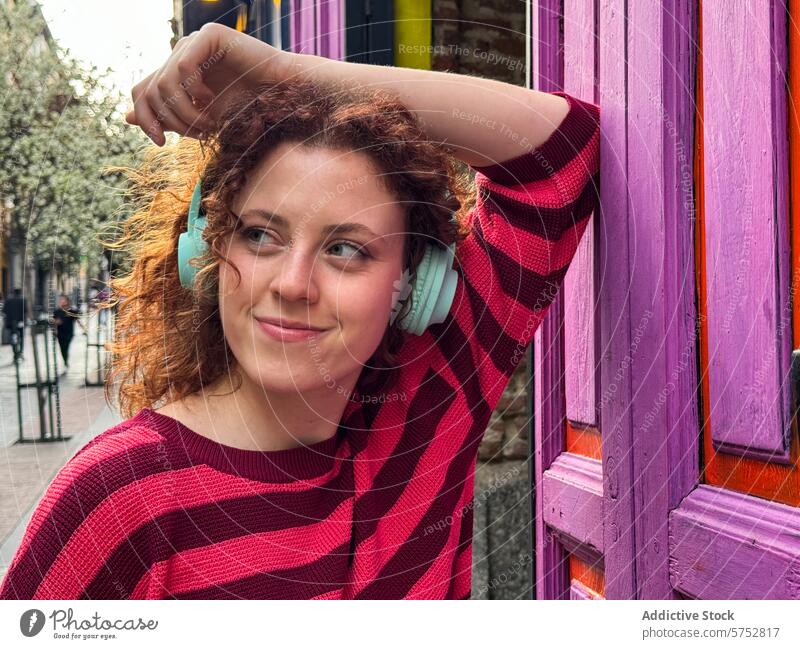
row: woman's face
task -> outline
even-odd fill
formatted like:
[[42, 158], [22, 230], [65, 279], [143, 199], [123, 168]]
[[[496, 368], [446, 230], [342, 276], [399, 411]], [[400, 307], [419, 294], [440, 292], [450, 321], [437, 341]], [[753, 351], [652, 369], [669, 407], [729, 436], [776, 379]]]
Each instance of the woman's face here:
[[[270, 391], [302, 392], [326, 386], [344, 393], [350, 389], [384, 335], [398, 294], [394, 283], [401, 278], [405, 236], [405, 215], [395, 198], [382, 186], [368, 158], [362, 153], [284, 143], [267, 156], [251, 173], [231, 208], [240, 220], [226, 247], [228, 260], [240, 270], [241, 282], [230, 264], [221, 262], [219, 289], [220, 314], [225, 337], [246, 378]], [[284, 320], [322, 329], [312, 334], [261, 324], [264, 319]]]

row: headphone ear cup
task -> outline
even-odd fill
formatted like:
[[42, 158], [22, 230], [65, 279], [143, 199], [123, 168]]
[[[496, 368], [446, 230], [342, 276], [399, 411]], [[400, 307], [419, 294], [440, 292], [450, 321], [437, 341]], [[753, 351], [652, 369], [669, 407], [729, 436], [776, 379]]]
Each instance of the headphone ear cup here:
[[443, 322], [449, 311], [454, 298], [457, 281], [457, 272], [451, 268], [455, 252], [455, 242], [444, 250], [433, 244], [427, 244], [422, 260], [418, 266], [412, 286], [412, 308], [399, 324], [400, 328], [416, 335], [422, 335], [431, 324]]
[[205, 228], [207, 224], [207, 218], [200, 211], [201, 183], [198, 179], [194, 189], [187, 218], [187, 231], [180, 234], [178, 245], [178, 267], [181, 284], [186, 288], [192, 289], [198, 269], [188, 263], [190, 259], [203, 255], [208, 247], [202, 237]]
[[186, 288], [192, 288], [194, 277], [193, 269], [188, 265], [188, 259], [190, 258], [189, 251], [192, 245], [188, 233], [183, 232], [179, 235], [178, 252], [178, 268], [181, 285]]
[[202, 239], [202, 234], [206, 224], [206, 218], [202, 217], [197, 219], [195, 227], [186, 232], [181, 233], [179, 237], [178, 252], [178, 265], [181, 284], [186, 288], [192, 289], [194, 282], [198, 269], [189, 263], [190, 259], [203, 255], [207, 249], [207, 245]]

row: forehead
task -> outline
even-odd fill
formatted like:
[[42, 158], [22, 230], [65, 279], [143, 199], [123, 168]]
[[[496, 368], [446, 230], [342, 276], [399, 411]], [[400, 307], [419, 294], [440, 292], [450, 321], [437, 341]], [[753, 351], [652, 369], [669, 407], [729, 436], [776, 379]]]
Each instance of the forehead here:
[[404, 231], [405, 211], [391, 191], [385, 187], [380, 172], [364, 153], [321, 147], [312, 147], [294, 143], [283, 143], [264, 157], [248, 175], [246, 183], [236, 197], [233, 208], [235, 213], [240, 214], [249, 210], [263, 210], [279, 214], [291, 220], [300, 219], [320, 225], [353, 221], [367, 222], [374, 231], [385, 234]]

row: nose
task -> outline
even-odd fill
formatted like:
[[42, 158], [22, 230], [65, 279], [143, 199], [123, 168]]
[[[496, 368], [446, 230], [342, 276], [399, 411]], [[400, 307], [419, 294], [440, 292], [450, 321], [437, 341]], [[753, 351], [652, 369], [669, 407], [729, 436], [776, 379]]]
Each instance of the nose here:
[[279, 269], [272, 280], [270, 288], [277, 297], [288, 302], [304, 300], [312, 304], [318, 300], [319, 292], [315, 276], [319, 269], [320, 263], [316, 256], [316, 252], [311, 246], [303, 246], [293, 243], [281, 256], [279, 263]]

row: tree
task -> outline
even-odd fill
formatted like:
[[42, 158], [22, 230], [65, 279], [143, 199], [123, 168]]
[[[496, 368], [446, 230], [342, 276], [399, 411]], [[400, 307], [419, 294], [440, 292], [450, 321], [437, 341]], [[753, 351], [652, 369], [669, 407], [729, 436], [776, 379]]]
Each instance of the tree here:
[[148, 141], [145, 135], [124, 123], [123, 98], [103, 84], [108, 73], [99, 74], [96, 67], [86, 70], [50, 39], [43, 17], [26, 2], [0, 3], [0, 205], [11, 205], [6, 224], [5, 240], [25, 253], [26, 263], [61, 274], [75, 272], [81, 258], [98, 259], [102, 248], [95, 235], [105, 221], [126, 217], [123, 199], [124, 179], [116, 174], [102, 174], [105, 165], [130, 165]]

